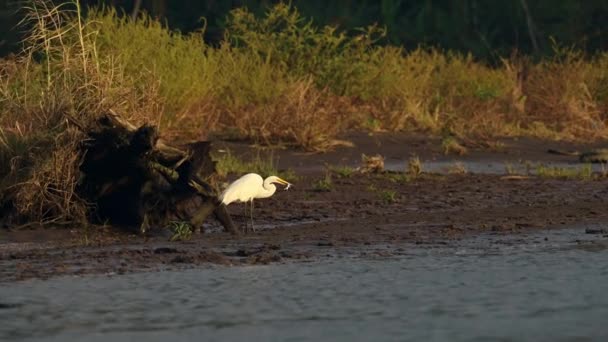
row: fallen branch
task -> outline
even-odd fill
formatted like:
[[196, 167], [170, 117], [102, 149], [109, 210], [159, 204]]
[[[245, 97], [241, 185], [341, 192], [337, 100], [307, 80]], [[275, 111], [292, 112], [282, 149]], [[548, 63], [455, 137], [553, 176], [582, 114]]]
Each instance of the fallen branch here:
[[172, 146], [160, 140], [156, 128], [149, 125], [135, 126], [115, 113], [111, 112], [99, 118], [91, 127], [85, 127], [74, 120], [70, 120], [87, 134], [88, 138], [83, 142], [81, 152], [84, 157], [80, 167], [81, 175], [76, 192], [91, 205], [90, 220], [138, 229], [143, 232], [155, 227], [167, 227], [171, 221], [186, 221], [194, 228], [200, 228], [205, 220], [212, 214], [218, 219], [225, 229], [234, 234], [239, 234], [224, 206], [220, 205], [213, 187], [207, 182], [215, 173], [215, 165], [209, 154], [210, 141], [199, 141], [178, 146]]

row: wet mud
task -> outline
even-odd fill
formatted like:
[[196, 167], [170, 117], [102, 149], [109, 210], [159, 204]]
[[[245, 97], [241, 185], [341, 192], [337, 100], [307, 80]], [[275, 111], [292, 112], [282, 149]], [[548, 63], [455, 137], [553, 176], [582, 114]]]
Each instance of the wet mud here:
[[[347, 257], [374, 258], [401, 254], [413, 247], [459, 244], [466, 237], [499, 234], [515, 234], [535, 230], [579, 227], [583, 231], [608, 238], [608, 234], [602, 225], [608, 218], [608, 180], [568, 180], [531, 177], [506, 179], [498, 174], [463, 173], [427, 174], [406, 181], [401, 173], [391, 172], [362, 175], [356, 172], [348, 176], [331, 173], [331, 186], [322, 188], [317, 184], [326, 177], [325, 165], [357, 165], [363, 153], [369, 154], [380, 153], [388, 160], [405, 163], [410, 156], [417, 155], [424, 162], [456, 159], [442, 154], [440, 144], [432, 139], [394, 135], [371, 136], [361, 134], [348, 137], [355, 147], [341, 147], [330, 153], [312, 154], [288, 149], [272, 151], [281, 169], [292, 169], [298, 177], [289, 191], [278, 191], [271, 199], [255, 201], [255, 232], [236, 237], [221, 231], [219, 223], [211, 220], [188, 241], [169, 242], [169, 236], [163, 233], [144, 237], [117, 231], [111, 228], [0, 229], [0, 282], [68, 275], [97, 274], [115, 274], [206, 266], [250, 265]], [[500, 151], [474, 150], [459, 159], [463, 161], [490, 160], [494, 162], [527, 159], [542, 162], [571, 162], [564, 157], [543, 153], [555, 143], [512, 140], [504, 142]], [[228, 148], [237, 155], [251, 155], [252, 146], [240, 143], [217, 143], [215, 149], [222, 150]], [[236, 224], [244, 228], [248, 218], [243, 204], [230, 204], [229, 209]], [[559, 143], [559, 148], [580, 148]], [[527, 243], [524, 238], [516, 243]]]

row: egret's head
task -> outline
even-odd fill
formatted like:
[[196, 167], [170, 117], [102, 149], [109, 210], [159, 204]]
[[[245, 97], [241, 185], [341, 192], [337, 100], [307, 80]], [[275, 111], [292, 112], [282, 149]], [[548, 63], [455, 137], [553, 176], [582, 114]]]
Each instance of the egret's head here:
[[274, 183], [286, 186], [286, 190], [291, 186], [293, 185], [279, 177], [275, 176], [269, 176], [268, 179], [269, 183]]

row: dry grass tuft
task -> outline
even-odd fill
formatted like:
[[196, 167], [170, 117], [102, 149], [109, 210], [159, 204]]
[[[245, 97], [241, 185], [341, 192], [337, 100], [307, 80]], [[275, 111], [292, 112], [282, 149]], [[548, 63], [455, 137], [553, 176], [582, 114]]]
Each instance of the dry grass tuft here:
[[312, 151], [325, 151], [333, 146], [334, 138], [345, 126], [345, 112], [349, 105], [347, 100], [330, 96], [314, 87], [313, 80], [309, 79], [288, 84], [273, 102], [252, 106], [247, 106], [230, 110], [223, 125], [236, 127], [242, 136], [267, 144], [282, 142], [292, 143]]
[[384, 157], [378, 154], [373, 156], [368, 156], [362, 153], [362, 166], [358, 169], [363, 173], [380, 173], [384, 171]]
[[463, 175], [467, 173], [467, 170], [465, 165], [461, 162], [454, 162], [453, 164], [447, 167], [447, 173], [450, 174], [454, 174]]
[[602, 111], [603, 104], [599, 100], [606, 100], [601, 98], [606, 89], [607, 72], [598, 66], [596, 61], [590, 62], [584, 59], [581, 53], [569, 50], [563, 52], [564, 56], [532, 66], [524, 86], [524, 92], [527, 96], [526, 107], [528, 121], [539, 126], [543, 126], [550, 131], [558, 133], [567, 138], [595, 138], [606, 134], [606, 117]]
[[423, 166], [421, 161], [419, 157], [415, 156], [409, 158], [406, 170], [406, 174], [409, 178], [414, 179], [422, 175], [423, 171]]
[[454, 137], [449, 136], [442, 139], [442, 142], [441, 142], [444, 154], [446, 155], [451, 154], [456, 154], [461, 156], [466, 154], [468, 153], [468, 149], [464, 146]]
[[45, 158], [35, 158], [29, 177], [15, 186], [14, 205], [16, 214], [38, 222], [42, 224], [55, 223], [68, 223], [72, 221], [86, 222], [87, 218], [86, 211], [86, 204], [76, 195], [75, 191], [78, 179], [78, 166], [80, 162], [80, 155], [73, 152], [78, 150], [79, 137], [75, 137], [73, 132], [66, 132], [57, 138], [51, 145], [50, 155]]

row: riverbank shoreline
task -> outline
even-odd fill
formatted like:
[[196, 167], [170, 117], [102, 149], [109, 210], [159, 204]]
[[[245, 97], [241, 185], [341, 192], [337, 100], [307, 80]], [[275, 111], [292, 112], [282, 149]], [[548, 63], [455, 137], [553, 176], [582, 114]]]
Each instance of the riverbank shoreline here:
[[[190, 240], [171, 242], [163, 231], [146, 237], [125, 233], [110, 227], [84, 228], [50, 228], [0, 229], [0, 283], [65, 275], [114, 274], [195, 267], [203, 265], [251, 265], [331, 258], [346, 255], [369, 257], [398, 255], [414, 245], [427, 246], [456, 244], [463, 238], [493, 234], [511, 234], [548, 229], [598, 227], [608, 219], [608, 180], [604, 177], [589, 179], [550, 177], [528, 174], [499, 174], [477, 173], [465, 170], [469, 162], [498, 163], [510, 164], [525, 160], [543, 164], [564, 163], [573, 168], [581, 167], [572, 156], [556, 156], [545, 153], [548, 148], [581, 149], [590, 147], [528, 140], [505, 140], [500, 151], [473, 149], [465, 156], [444, 155], [437, 140], [414, 136], [385, 134], [371, 135], [358, 134], [346, 137], [355, 146], [338, 148], [333, 152], [322, 154], [304, 154], [295, 150], [285, 149], [268, 151], [278, 160], [278, 168], [292, 171], [297, 177], [294, 188], [287, 191], [279, 191], [270, 199], [257, 201], [254, 214], [257, 231], [237, 237], [221, 232], [219, 224], [211, 219], [205, 224], [204, 233], [195, 233]], [[356, 170], [356, 165], [362, 154], [370, 155], [383, 154], [386, 164], [403, 165], [404, 172], [409, 158], [416, 155], [421, 161], [423, 173], [409, 178], [396, 171], [363, 174]], [[243, 143], [219, 142], [214, 145], [217, 152], [229, 149], [237, 156], [250, 156], [257, 148]], [[459, 169], [425, 173], [424, 166], [434, 161], [445, 161], [461, 165]], [[244, 226], [247, 219], [243, 205], [232, 204], [229, 209], [237, 226]], [[350, 167], [349, 172], [332, 171], [332, 167]], [[589, 228], [589, 232], [608, 235], [603, 229]]]

